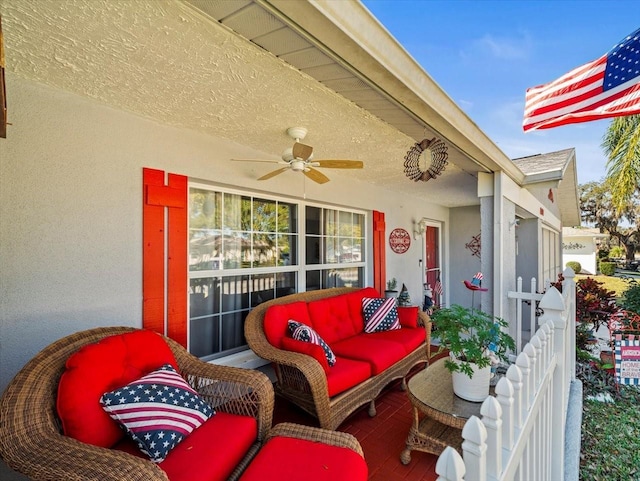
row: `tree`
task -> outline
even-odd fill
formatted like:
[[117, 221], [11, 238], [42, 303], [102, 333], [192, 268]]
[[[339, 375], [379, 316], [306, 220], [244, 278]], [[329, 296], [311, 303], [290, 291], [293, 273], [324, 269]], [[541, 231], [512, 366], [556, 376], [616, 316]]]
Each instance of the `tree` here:
[[619, 215], [632, 201], [632, 197], [640, 191], [640, 115], [616, 117], [611, 123], [603, 139], [602, 146], [608, 158], [607, 163], [607, 179], [611, 181], [611, 199], [614, 207]]
[[628, 204], [624, 205], [620, 211], [614, 206], [611, 181], [609, 177], [601, 182], [590, 182], [586, 184], [579, 185], [581, 214], [584, 221], [607, 233], [618, 240], [625, 248], [627, 260], [633, 260], [637, 249], [640, 244], [640, 232], [637, 221], [640, 217], [640, 193], [636, 190], [631, 196]]

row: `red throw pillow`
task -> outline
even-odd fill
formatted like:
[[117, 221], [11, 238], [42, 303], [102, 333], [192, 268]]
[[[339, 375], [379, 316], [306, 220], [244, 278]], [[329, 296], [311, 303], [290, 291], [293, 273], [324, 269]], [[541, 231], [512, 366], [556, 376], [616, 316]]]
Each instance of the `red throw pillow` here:
[[282, 340], [282, 348], [289, 351], [296, 352], [308, 355], [317, 360], [327, 375], [330, 371], [330, 369], [326, 356], [322, 347], [318, 345], [294, 339], [290, 337], [284, 337]]
[[397, 308], [399, 319], [401, 326], [405, 327], [418, 328], [418, 306], [410, 306], [404, 307], [398, 306]]
[[65, 371], [62, 375], [58, 387], [57, 410], [62, 423], [64, 434], [85, 443], [110, 448], [123, 437], [124, 432], [101, 407], [100, 398], [104, 393], [126, 384], [166, 364], [178, 367], [172, 352], [162, 337], [154, 332], [146, 330], [139, 330], [129, 333], [107, 337], [98, 342], [83, 347], [67, 359]]

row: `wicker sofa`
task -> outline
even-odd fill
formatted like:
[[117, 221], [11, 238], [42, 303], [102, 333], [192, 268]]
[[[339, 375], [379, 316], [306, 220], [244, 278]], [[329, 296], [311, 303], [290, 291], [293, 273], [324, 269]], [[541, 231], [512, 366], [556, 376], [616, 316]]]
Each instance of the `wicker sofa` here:
[[[417, 307], [401, 313], [413, 316], [409, 323], [396, 330], [371, 334], [363, 334], [362, 298], [380, 296], [374, 288], [331, 288], [285, 296], [260, 304], [249, 313], [245, 322], [245, 336], [250, 347], [259, 356], [272, 362], [277, 377], [276, 388], [278, 393], [317, 418], [321, 428], [335, 430], [352, 412], [369, 402], [369, 415], [375, 416], [375, 399], [392, 380], [403, 378], [402, 388], [406, 388], [403, 377], [418, 363], [427, 362], [430, 355], [430, 341], [431, 323], [429, 317]], [[285, 331], [287, 319], [305, 318], [335, 352], [337, 360], [334, 367], [328, 368], [322, 359], [303, 349], [292, 350]]]
[[[289, 480], [298, 478], [282, 471], [283, 459], [288, 460], [286, 469], [306, 469], [315, 462], [317, 471], [331, 469], [339, 480], [367, 480], [367, 470], [361, 447], [356, 439], [348, 434], [286, 423], [271, 428], [274, 399], [272, 384], [266, 375], [260, 372], [204, 363], [190, 354], [176, 342], [151, 332], [122, 327], [109, 327], [82, 331], [54, 342], [29, 361], [10, 383], [0, 399], [0, 456], [9, 467], [35, 480], [116, 480], [123, 481], [176, 480], [237, 480], [246, 481]], [[163, 344], [145, 343], [148, 349], [137, 349], [133, 357], [158, 359], [158, 352], [167, 347], [179, 373], [190, 386], [216, 410], [215, 414], [176, 446], [161, 464], [153, 462], [139, 451], [126, 435], [113, 446], [103, 447], [78, 440], [65, 432], [72, 428], [70, 419], [61, 419], [59, 413], [70, 407], [61, 398], [61, 392], [69, 388], [60, 381], [69, 371], [77, 354], [88, 353], [86, 348], [144, 331]], [[103, 375], [103, 370], [125, 358], [129, 367], [131, 351], [92, 358], [96, 377]], [[88, 419], [88, 436], [102, 436], [111, 429], [100, 429]], [[94, 389], [92, 378], [78, 388], [78, 400]], [[168, 468], [164, 466], [181, 446], [183, 457]], [[239, 445], [235, 440], [236, 431], [250, 432]], [[221, 421], [211, 429], [205, 430], [205, 425], [217, 418]], [[235, 419], [242, 419], [246, 428], [236, 429]], [[313, 454], [322, 445], [322, 460]], [[292, 450], [298, 450], [300, 454], [290, 461]], [[127, 371], [124, 375], [136, 380], [133, 373]], [[228, 446], [235, 444], [237, 448], [229, 450]], [[265, 476], [265, 469], [271, 469], [271, 473]]]

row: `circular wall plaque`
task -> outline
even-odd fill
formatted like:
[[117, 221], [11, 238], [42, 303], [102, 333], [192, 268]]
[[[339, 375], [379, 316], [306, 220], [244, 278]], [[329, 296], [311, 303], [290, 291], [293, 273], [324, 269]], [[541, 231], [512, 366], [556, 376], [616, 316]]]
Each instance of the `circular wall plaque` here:
[[391, 248], [395, 253], [402, 254], [406, 252], [410, 247], [411, 241], [409, 233], [404, 229], [400, 228], [396, 228], [390, 233], [389, 238], [389, 243]]

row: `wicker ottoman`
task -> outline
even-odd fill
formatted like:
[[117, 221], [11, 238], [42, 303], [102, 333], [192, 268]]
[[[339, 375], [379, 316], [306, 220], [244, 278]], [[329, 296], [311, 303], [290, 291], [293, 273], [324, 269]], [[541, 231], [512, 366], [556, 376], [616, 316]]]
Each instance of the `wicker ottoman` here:
[[359, 444], [355, 437], [347, 433], [332, 431], [289, 423], [282, 423], [273, 428], [268, 435], [266, 442], [241, 476], [239, 481], [367, 481], [368, 469]]

